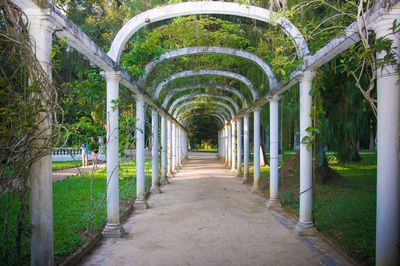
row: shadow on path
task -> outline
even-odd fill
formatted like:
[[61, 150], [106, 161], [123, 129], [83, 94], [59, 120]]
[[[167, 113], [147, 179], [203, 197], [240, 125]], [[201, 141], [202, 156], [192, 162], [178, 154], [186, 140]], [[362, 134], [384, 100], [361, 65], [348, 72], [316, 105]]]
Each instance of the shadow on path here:
[[348, 261], [326, 243], [316, 238], [299, 238], [291, 229], [290, 222], [278, 213], [267, 210], [265, 200], [259, 195], [251, 193], [250, 187], [241, 184], [240, 180], [231, 175], [216, 158], [216, 154], [198, 153], [189, 153], [189, 159], [168, 185], [161, 189], [166, 193], [152, 195], [149, 199], [150, 209], [132, 215], [123, 226], [129, 235], [121, 239], [103, 239], [101, 245], [84, 261], [82, 265], [322, 265], [349, 265]]

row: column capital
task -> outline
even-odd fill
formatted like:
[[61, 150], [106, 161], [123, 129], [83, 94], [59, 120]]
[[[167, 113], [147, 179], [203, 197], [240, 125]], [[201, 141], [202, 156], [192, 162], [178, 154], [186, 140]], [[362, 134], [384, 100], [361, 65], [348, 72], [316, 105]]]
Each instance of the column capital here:
[[260, 112], [262, 108], [260, 107], [254, 107], [251, 109], [255, 112]]
[[27, 8], [22, 9], [27, 16], [29, 21], [29, 26], [31, 30], [38, 29], [45, 30], [49, 32], [53, 33], [56, 28], [56, 26], [53, 18], [51, 15], [51, 9]]
[[316, 71], [312, 71], [308, 70], [307, 71], [301, 72], [299, 72], [299, 74], [297, 78], [300, 81], [308, 81], [312, 82], [316, 75]]
[[382, 37], [387, 35], [391, 33], [393, 34], [392, 29], [393, 25], [393, 21], [399, 18], [400, 14], [400, 5], [395, 5], [387, 9], [383, 9], [379, 10], [380, 15], [379, 16], [372, 24], [371, 22], [370, 28], [376, 33], [377, 37]]
[[144, 96], [139, 94], [135, 94], [134, 96], [137, 102], [139, 101], [143, 101], [144, 103]]
[[121, 72], [119, 71], [101, 71], [100, 74], [104, 77], [106, 81], [120, 81], [122, 77], [121, 76]]
[[278, 102], [280, 102], [278, 101], [282, 98], [278, 95], [271, 95], [266, 97], [268, 98], [268, 99], [271, 103], [271, 101]]

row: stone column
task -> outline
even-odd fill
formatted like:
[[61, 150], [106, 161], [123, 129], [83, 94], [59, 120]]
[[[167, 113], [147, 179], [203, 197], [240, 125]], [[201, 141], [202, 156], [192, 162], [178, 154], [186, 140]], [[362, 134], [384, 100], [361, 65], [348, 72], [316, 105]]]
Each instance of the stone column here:
[[[300, 208], [299, 221], [297, 228], [299, 235], [309, 235], [314, 233], [314, 225], [312, 219], [312, 167], [312, 148], [307, 149], [307, 144], [300, 141]], [[300, 79], [300, 140], [307, 136], [311, 135], [306, 129], [312, 126], [311, 116], [312, 102], [312, 96], [310, 95], [312, 87], [312, 81], [315, 76], [315, 72], [309, 71], [305, 71]]]
[[232, 132], [231, 128], [232, 126], [230, 122], [228, 125], [227, 131], [228, 129], [228, 156], [227, 154], [228, 160], [228, 164], [227, 166], [228, 168], [231, 167], [232, 161]]
[[178, 155], [178, 164], [180, 169], [183, 165], [182, 166], [183, 160], [183, 147], [182, 143], [183, 141], [182, 132], [182, 128], [180, 127], [178, 127], [178, 152], [179, 150]]
[[261, 108], [255, 108], [254, 111], [254, 159], [253, 163], [254, 167], [254, 181], [252, 191], [257, 193], [262, 191], [261, 190], [259, 185], [260, 177], [260, 118]]
[[177, 171], [176, 164], [176, 127], [174, 123], [172, 121], [171, 124], [172, 134], [171, 138], [172, 140], [171, 144], [172, 158], [172, 171], [173, 173]]
[[[31, 191], [30, 213], [31, 217], [31, 265], [54, 265], [53, 230], [52, 184], [52, 160], [51, 149], [49, 148], [45, 155], [32, 165], [30, 185]], [[54, 26], [48, 10], [44, 10], [33, 15], [29, 10], [24, 10], [28, 16], [29, 20], [29, 32], [34, 40], [32, 45], [33, 49], [36, 53], [36, 57], [40, 63], [43, 69], [51, 80], [50, 54], [52, 50], [52, 35], [54, 30]], [[45, 142], [49, 141], [51, 137], [51, 125], [49, 119], [44, 119], [38, 129]], [[43, 119], [47, 114], [38, 114], [38, 119]]]
[[177, 172], [180, 168], [179, 161], [179, 147], [180, 143], [179, 138], [179, 126], [177, 125], [175, 125], [175, 161], [176, 167], [175, 165]]
[[220, 152], [221, 156], [220, 157], [220, 161], [224, 161], [224, 140], [223, 129], [222, 127], [219, 131], [220, 139]]
[[228, 157], [229, 151], [229, 147], [228, 130], [228, 124], [226, 123], [224, 128], [225, 134], [224, 133], [225, 139], [225, 145], [224, 143], [225, 149], [225, 165], [227, 168], [228, 164], [229, 156]]
[[158, 113], [154, 110], [152, 110], [152, 143], [152, 183], [151, 190], [150, 188], [151, 193], [160, 193], [159, 183], [158, 176]]
[[161, 118], [161, 174], [160, 183], [162, 184], [166, 184], [167, 182], [167, 177], [166, 179], [167, 171], [167, 132], [166, 119], [164, 115], [162, 115]]
[[173, 129], [173, 125], [171, 121], [172, 120], [168, 120], [167, 127], [168, 141], [168, 145], [167, 149], [168, 155], [167, 174], [168, 177], [173, 177], [173, 169], [172, 171], [173, 165], [173, 159], [172, 150], [173, 137], [172, 133]]
[[148, 207], [146, 200], [145, 183], [145, 110], [144, 106], [145, 104], [143, 96], [135, 95], [136, 101], [136, 130], [135, 128], [136, 136], [136, 195], [135, 208], [144, 209]]
[[241, 173], [242, 157], [242, 125], [241, 118], [238, 118], [236, 124], [237, 122], [237, 177], [241, 177]]
[[243, 176], [242, 183], [248, 183], [249, 167], [249, 162], [250, 144], [250, 140], [249, 121], [249, 116], [250, 115], [246, 114], [243, 119], [244, 119], [244, 127], [243, 136], [244, 140], [243, 155]]
[[231, 137], [232, 135], [231, 142], [231, 148], [232, 156], [231, 154], [232, 160], [231, 171], [232, 173], [236, 172], [236, 166], [237, 168], [236, 161], [237, 157], [236, 152], [236, 120], [232, 120], [231, 125]]
[[[388, 65], [377, 70], [377, 180], [376, 248], [376, 265], [400, 265], [400, 259], [399, 248], [400, 224], [400, 165], [399, 161], [400, 151], [400, 87], [399, 83], [400, 77], [395, 65]], [[400, 53], [400, 33], [396, 36], [392, 34], [393, 21], [400, 18], [400, 3], [391, 10], [392, 15], [383, 15], [381, 19], [373, 26], [377, 38], [384, 37], [392, 41], [392, 47], [398, 56]], [[383, 52], [376, 55], [378, 60], [383, 58], [387, 54]]]
[[123, 229], [120, 223], [119, 216], [119, 140], [119, 109], [115, 103], [119, 98], [119, 84], [121, 77], [119, 72], [110, 71], [108, 72], [101, 72], [106, 80], [107, 88], [107, 155], [106, 153], [107, 161], [107, 223], [103, 231], [103, 235], [107, 237], [121, 237], [123, 234]]
[[220, 136], [220, 132], [218, 129], [217, 135], [217, 139], [218, 155], [218, 159], [222, 158], [221, 157], [221, 149], [220, 144], [221, 146]]
[[279, 96], [273, 96], [270, 100], [270, 196], [268, 204], [268, 208], [280, 208], [281, 206], [278, 196], [279, 182], [279, 175], [278, 177], [279, 170], [278, 166], [279, 158]]
[[184, 155], [185, 159], [188, 159], [188, 138], [187, 133], [188, 132], [184, 131]]

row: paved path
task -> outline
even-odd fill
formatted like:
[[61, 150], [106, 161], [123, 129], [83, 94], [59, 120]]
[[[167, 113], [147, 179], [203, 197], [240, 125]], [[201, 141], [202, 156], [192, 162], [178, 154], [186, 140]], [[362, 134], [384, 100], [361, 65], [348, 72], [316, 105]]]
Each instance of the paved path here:
[[[70, 168], [54, 171], [53, 172], [53, 182], [58, 181], [60, 181], [69, 177], [81, 174], [82, 173], [90, 173], [94, 170], [92, 165], [90, 165], [86, 167], [80, 167]], [[98, 167], [95, 169], [96, 171], [100, 169], [105, 167], [107, 165], [104, 163], [102, 164], [98, 164]]]
[[291, 222], [279, 214], [267, 210], [265, 200], [259, 195], [251, 193], [250, 187], [241, 184], [240, 180], [232, 176], [216, 159], [215, 155], [196, 153], [191, 153], [184, 167], [175, 177], [170, 184], [163, 187], [165, 193], [152, 195], [149, 199], [150, 209], [134, 213], [123, 226], [129, 235], [121, 239], [103, 239], [101, 244], [82, 264], [87, 265], [259, 265], [347, 265], [350, 263], [339, 255], [338, 252], [317, 238], [298, 238], [291, 228]]

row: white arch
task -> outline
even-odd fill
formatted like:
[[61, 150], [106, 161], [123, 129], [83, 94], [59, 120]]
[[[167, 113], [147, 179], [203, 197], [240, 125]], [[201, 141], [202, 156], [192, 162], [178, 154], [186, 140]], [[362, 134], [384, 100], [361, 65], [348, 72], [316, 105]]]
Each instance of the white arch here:
[[181, 121], [184, 126], [187, 127], [187, 122], [192, 118], [200, 116], [211, 116], [217, 118], [218, 121], [221, 122], [222, 126], [225, 122], [225, 119], [221, 116], [216, 113], [200, 113], [196, 114], [192, 114], [191, 116], [182, 116], [182, 120]]
[[162, 106], [164, 108], [166, 108], [170, 99], [174, 96], [174, 94], [187, 90], [202, 88], [208, 87], [211, 88], [215, 88], [220, 90], [224, 90], [232, 93], [236, 95], [241, 101], [243, 106], [246, 108], [248, 107], [246, 99], [244, 97], [238, 89], [226, 85], [220, 84], [215, 84], [217, 85], [211, 84], [202, 83], [198, 84], [194, 84], [188, 85], [173, 89], [173, 90], [169, 91], [164, 100]]
[[220, 99], [227, 101], [235, 108], [236, 113], [238, 113], [240, 109], [238, 104], [229, 97], [225, 96], [209, 94], [210, 93], [191, 93], [193, 94], [188, 94], [180, 97], [174, 101], [172, 103], [168, 110], [170, 114], [171, 114], [177, 105], [181, 102], [186, 100], [191, 99], [202, 97], [209, 97], [213, 98]]
[[244, 76], [230, 71], [210, 69], [201, 69], [199, 70], [189, 70], [176, 73], [170, 76], [165, 80], [162, 82], [158, 84], [154, 93], [154, 98], [158, 98], [163, 88], [170, 82], [179, 78], [189, 77], [190, 76], [207, 75], [211, 75], [222, 76], [238, 80], [245, 84], [250, 91], [251, 91], [253, 99], [254, 100], [258, 99], [258, 93], [255, 89], [251, 81]]
[[219, 101], [212, 101], [214, 100], [208, 101], [202, 101], [204, 102], [195, 101], [191, 100], [191, 101], [186, 102], [179, 106], [179, 108], [178, 106], [174, 112], [173, 117], [177, 117], [177, 115], [182, 109], [183, 108], [189, 105], [198, 104], [202, 103], [205, 104], [213, 104], [218, 105], [226, 109], [229, 113], [231, 118], [235, 117], [235, 113], [231, 107], [227, 104], [223, 102]]
[[166, 52], [146, 65], [145, 72], [140, 79], [141, 84], [145, 84], [148, 76], [152, 71], [156, 65], [165, 60], [187, 55], [206, 54], [221, 54], [230, 55], [246, 59], [252, 62], [257, 64], [264, 72], [267, 76], [269, 81], [269, 86], [270, 90], [277, 88], [280, 84], [272, 70], [268, 64], [261, 58], [256, 55], [246, 51], [229, 48], [225, 47], [207, 46], [200, 46], [196, 47], [187, 47]]
[[[206, 110], [207, 112], [206, 114], [214, 112], [220, 115], [224, 120], [225, 121], [229, 121], [230, 116], [226, 109], [222, 109], [223, 107], [220, 109], [214, 110], [216, 109], [211, 109], [211, 107], [197, 106], [193, 105], [188, 108], [181, 109], [180, 112], [184, 112], [182, 114], [178, 114], [179, 117], [182, 117], [182, 115], [191, 110], [202, 109], [202, 110]], [[185, 107], [187, 107], [186, 105]]]
[[170, 18], [181, 16], [201, 14], [220, 14], [244, 17], [254, 19], [279, 26], [286, 35], [290, 37], [296, 48], [299, 59], [309, 54], [308, 46], [304, 38], [298, 29], [290, 21], [283, 17], [279, 17], [275, 13], [263, 8], [235, 3], [231, 3], [219, 1], [201, 1], [199, 2], [187, 2], [169, 5], [152, 9], [142, 13], [130, 19], [119, 31], [112, 42], [108, 55], [115, 61], [119, 63], [124, 46], [133, 34], [148, 24]]
[[[193, 110], [202, 109], [204, 114], [215, 113], [221, 116], [224, 120], [224, 121], [228, 121], [229, 119], [229, 114], [224, 110], [226, 109], [212, 109], [211, 107], [195, 106], [195, 105], [188, 108], [181, 110], [184, 113], [179, 114], [178, 113], [179, 117], [185, 118], [181, 115], [183, 115], [187, 112]], [[214, 106], [213, 108], [215, 108]]]

